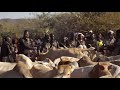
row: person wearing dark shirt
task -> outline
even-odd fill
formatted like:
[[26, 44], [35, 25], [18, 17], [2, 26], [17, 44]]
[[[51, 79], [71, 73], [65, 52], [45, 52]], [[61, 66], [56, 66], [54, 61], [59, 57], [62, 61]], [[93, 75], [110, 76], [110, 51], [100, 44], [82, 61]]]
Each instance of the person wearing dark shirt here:
[[119, 55], [120, 53], [120, 30], [119, 28], [116, 32], [116, 41], [114, 43], [115, 48], [114, 49], [112, 55]]
[[18, 38], [16, 34], [15, 34], [13, 38], [12, 39], [12, 43], [14, 51], [13, 49], [13, 56], [15, 62], [16, 57], [17, 52], [18, 54]]
[[19, 47], [18, 52], [19, 54], [23, 54], [29, 57], [30, 57], [30, 55], [31, 51], [35, 49], [36, 48], [32, 47], [32, 39], [29, 38], [29, 33], [27, 29], [26, 31], [25, 29], [23, 38], [20, 38], [19, 41]]
[[55, 39], [54, 38], [54, 34], [51, 33], [50, 36], [50, 49], [52, 47]]
[[44, 37], [42, 39], [42, 43], [40, 48], [40, 52], [43, 52], [47, 50], [48, 48], [49, 43], [50, 45], [50, 37], [48, 33], [46, 33]]
[[[13, 48], [12, 41], [10, 37], [5, 37], [3, 44], [2, 42], [1, 51], [2, 61], [6, 62], [12, 62], [13, 60], [12, 54], [13, 50]], [[8, 60], [9, 60], [10, 61], [8, 61]]]
[[55, 38], [54, 34], [52, 32], [50, 35], [50, 48], [55, 47], [55, 48], [59, 48], [59, 44], [57, 40]]
[[71, 48], [76, 47], [75, 34], [73, 31], [71, 34], [70, 32], [69, 43]]

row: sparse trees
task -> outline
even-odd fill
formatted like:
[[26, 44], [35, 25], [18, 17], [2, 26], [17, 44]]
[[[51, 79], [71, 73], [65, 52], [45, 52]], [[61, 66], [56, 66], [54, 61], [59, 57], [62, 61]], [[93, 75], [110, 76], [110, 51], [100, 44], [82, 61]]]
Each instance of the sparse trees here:
[[35, 32], [35, 33], [43, 35], [43, 32], [44, 34], [47, 30], [50, 33], [55, 33], [57, 39], [59, 39], [59, 37], [62, 37], [66, 35], [66, 33], [74, 31], [75, 32], [88, 31], [92, 29], [93, 31], [97, 32], [101, 32], [106, 31], [112, 29], [112, 30], [116, 30], [120, 28], [120, 23], [119, 25], [120, 19], [120, 13], [118, 12], [67, 12], [56, 14], [57, 13], [52, 14], [49, 12], [43, 12], [43, 13], [39, 15], [40, 14], [35, 14], [36, 17], [33, 19], [27, 19], [19, 20], [15, 22], [11, 22], [8, 20], [7, 20], [0, 22], [0, 29], [1, 33], [4, 32], [18, 33], [18, 35], [20, 38], [22, 34], [24, 29], [28, 29], [31, 30], [31, 33]]

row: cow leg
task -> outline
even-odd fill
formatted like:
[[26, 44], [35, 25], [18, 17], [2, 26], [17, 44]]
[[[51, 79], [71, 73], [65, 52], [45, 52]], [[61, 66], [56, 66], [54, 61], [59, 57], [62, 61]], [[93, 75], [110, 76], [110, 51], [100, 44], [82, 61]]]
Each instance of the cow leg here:
[[14, 59], [12, 55], [10, 55], [8, 56], [9, 62], [14, 62]]
[[2, 57], [2, 62], [9, 62], [9, 58], [7, 57]]

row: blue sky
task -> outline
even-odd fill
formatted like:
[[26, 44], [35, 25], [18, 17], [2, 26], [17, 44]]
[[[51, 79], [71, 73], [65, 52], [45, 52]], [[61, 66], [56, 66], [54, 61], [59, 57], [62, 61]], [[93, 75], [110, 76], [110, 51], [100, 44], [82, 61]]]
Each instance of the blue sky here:
[[40, 15], [40, 12], [0, 12], [0, 19], [7, 18], [15, 19], [22, 18], [29, 18], [34, 17], [34, 13], [39, 13]]

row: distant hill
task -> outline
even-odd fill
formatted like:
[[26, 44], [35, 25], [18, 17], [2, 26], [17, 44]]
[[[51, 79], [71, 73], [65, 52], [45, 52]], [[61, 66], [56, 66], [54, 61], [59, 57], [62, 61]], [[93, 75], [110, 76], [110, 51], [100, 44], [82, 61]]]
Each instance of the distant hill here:
[[0, 19], [0, 23], [5, 22], [13, 23], [17, 23], [29, 20], [31, 19], [12, 19], [6, 18], [4, 19]]

